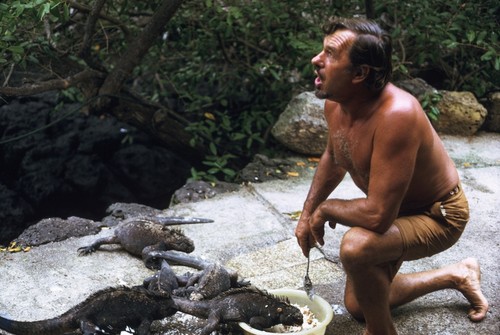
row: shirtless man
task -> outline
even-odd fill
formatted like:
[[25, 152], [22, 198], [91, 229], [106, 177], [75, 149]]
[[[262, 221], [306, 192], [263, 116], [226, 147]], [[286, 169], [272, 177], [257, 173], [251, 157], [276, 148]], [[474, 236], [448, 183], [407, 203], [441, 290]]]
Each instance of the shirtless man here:
[[[298, 242], [305, 257], [316, 243], [324, 245], [324, 229], [326, 221], [333, 230], [337, 223], [351, 227], [343, 237], [340, 247], [340, 257], [347, 276], [344, 299], [346, 308], [353, 316], [366, 322], [365, 335], [397, 334], [391, 316], [390, 308], [401, 305], [430, 292], [450, 288], [460, 291], [471, 304], [468, 316], [472, 321], [481, 321], [486, 315], [489, 306], [480, 288], [480, 270], [477, 260], [470, 258], [442, 268], [413, 274], [397, 274], [402, 262], [427, 257], [447, 249], [458, 240], [469, 218], [468, 204], [462, 189], [456, 168], [417, 100], [409, 94], [389, 83], [392, 70], [390, 37], [373, 22], [360, 19], [345, 19], [333, 18], [324, 28], [323, 50], [311, 60], [317, 76], [315, 82], [316, 96], [326, 100], [324, 111], [329, 130], [327, 146], [320, 160], [295, 231]], [[366, 197], [351, 200], [327, 199], [348, 172]]]

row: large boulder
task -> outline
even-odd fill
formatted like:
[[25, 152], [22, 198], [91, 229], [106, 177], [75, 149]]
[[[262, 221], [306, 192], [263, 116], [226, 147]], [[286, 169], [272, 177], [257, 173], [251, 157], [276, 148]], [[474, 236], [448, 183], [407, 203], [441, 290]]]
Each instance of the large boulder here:
[[[496, 101], [494, 94], [490, 95], [489, 99], [484, 105], [477, 101], [474, 95], [469, 92], [461, 92], [439, 91], [428, 84], [422, 78], [415, 78], [396, 82], [397, 86], [407, 91], [421, 101], [426, 95], [440, 93], [443, 99], [435, 106], [441, 111], [437, 121], [432, 121], [433, 125], [438, 132], [442, 134], [469, 136], [475, 134], [481, 127], [484, 123], [486, 130], [495, 131], [495, 121], [498, 129], [500, 128], [500, 93], [497, 94]], [[490, 117], [490, 113], [495, 113], [495, 100], [496, 102], [497, 117]], [[485, 105], [488, 106], [489, 111], [485, 110]]]
[[474, 135], [479, 129], [485, 121], [487, 114], [486, 108], [478, 102], [474, 95], [470, 92], [439, 91], [442, 95], [442, 99], [438, 102], [436, 107], [439, 109], [440, 113], [438, 120], [433, 122], [434, 127], [439, 133], [444, 134], [466, 136]]
[[411, 94], [419, 100], [423, 99], [426, 95], [431, 94], [438, 93], [437, 89], [427, 83], [427, 82], [420, 78], [413, 78], [399, 81], [395, 83], [395, 85]]
[[282, 145], [291, 150], [302, 154], [311, 155], [321, 155], [325, 148], [327, 140], [328, 131], [323, 111], [324, 105], [324, 101], [317, 98], [313, 92], [303, 92], [292, 99], [272, 129], [272, 134]]

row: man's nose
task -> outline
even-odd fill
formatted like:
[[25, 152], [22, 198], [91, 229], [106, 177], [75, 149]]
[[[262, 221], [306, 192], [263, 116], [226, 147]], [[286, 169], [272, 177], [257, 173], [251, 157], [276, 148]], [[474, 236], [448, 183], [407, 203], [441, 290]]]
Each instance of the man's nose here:
[[311, 59], [311, 63], [316, 67], [320, 67], [321, 65], [321, 56], [322, 52], [318, 54]]

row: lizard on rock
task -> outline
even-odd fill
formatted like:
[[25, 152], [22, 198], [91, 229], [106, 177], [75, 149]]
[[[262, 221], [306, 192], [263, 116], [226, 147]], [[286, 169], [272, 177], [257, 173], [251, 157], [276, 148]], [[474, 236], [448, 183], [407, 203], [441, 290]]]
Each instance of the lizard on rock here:
[[[173, 289], [173, 294], [177, 296], [189, 296], [191, 300], [196, 300], [211, 299], [232, 288], [237, 288], [250, 285], [249, 281], [240, 280], [237, 272], [223, 266], [217, 262], [211, 262], [195, 256], [180, 252], [170, 250], [168, 251], [153, 251], [144, 256], [144, 261], [147, 267], [155, 267], [155, 261], [159, 259], [165, 260], [171, 265], [179, 265], [191, 267], [202, 271], [188, 276], [177, 276], [177, 281], [181, 287]], [[162, 269], [160, 273], [164, 272], [162, 264]], [[164, 275], [165, 279], [168, 276]]]
[[244, 322], [256, 329], [261, 330], [278, 324], [289, 325], [301, 325], [303, 322], [303, 315], [300, 309], [290, 304], [287, 298], [275, 296], [253, 287], [235, 288], [222, 293], [217, 297], [209, 300], [195, 301], [184, 298], [173, 296], [172, 297], [179, 311], [207, 320], [207, 324], [201, 331], [200, 335], [208, 335], [222, 324], [237, 322]]
[[171, 294], [179, 288], [179, 282], [187, 282], [187, 279], [177, 276], [165, 259], [161, 261], [161, 269], [154, 275], [144, 279], [143, 284], [144, 287], [153, 292], [157, 292], [161, 293], [166, 292], [169, 294]]
[[89, 246], [78, 248], [79, 255], [86, 255], [96, 251], [102, 244], [119, 244], [127, 251], [133, 255], [138, 256], [144, 256], [148, 251], [159, 250], [176, 250], [191, 253], [194, 249], [194, 242], [189, 238], [179, 229], [173, 228], [169, 228], [164, 224], [156, 220], [149, 218], [134, 218], [129, 220], [124, 221], [117, 226], [113, 236], [98, 239]]
[[145, 289], [141, 286], [108, 288], [98, 291], [60, 316], [51, 319], [36, 321], [15, 321], [0, 316], [0, 328], [16, 335], [60, 335], [79, 330], [85, 335], [98, 334], [119, 334], [128, 327], [134, 329], [137, 335], [149, 335], [152, 321], [162, 319], [177, 312], [175, 305], [169, 294], [156, 294]]

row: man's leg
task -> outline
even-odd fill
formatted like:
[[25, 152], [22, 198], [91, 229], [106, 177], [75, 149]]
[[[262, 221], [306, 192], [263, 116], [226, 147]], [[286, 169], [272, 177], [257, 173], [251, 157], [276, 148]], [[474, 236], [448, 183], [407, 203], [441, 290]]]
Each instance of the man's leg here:
[[468, 258], [460, 262], [437, 269], [417, 273], [396, 275], [391, 286], [389, 300], [392, 308], [406, 303], [426, 294], [444, 289], [455, 289], [461, 292], [471, 305], [468, 316], [471, 321], [478, 322], [484, 319], [488, 310], [488, 303], [481, 290], [480, 285], [480, 269], [478, 261], [472, 258]]
[[391, 283], [388, 262], [398, 259], [402, 253], [402, 241], [398, 228], [393, 226], [383, 235], [376, 234], [360, 228], [351, 229], [347, 232], [342, 241], [341, 250], [341, 259], [347, 274], [347, 282], [345, 294], [345, 301], [346, 307], [353, 316], [365, 319], [367, 324], [367, 334], [375, 333], [380, 334], [396, 334], [390, 316], [389, 306], [395, 307], [413, 300], [428, 293], [447, 288], [457, 289], [468, 299], [472, 307], [468, 317], [473, 321], [481, 321], [485, 316], [488, 309], [488, 304], [480, 289], [480, 273], [477, 261], [470, 259], [439, 269], [412, 274], [398, 274]]
[[390, 308], [391, 304], [389, 299], [391, 290], [391, 279], [389, 268], [389, 262], [399, 259], [403, 252], [403, 242], [398, 229], [394, 226], [382, 235], [357, 227], [351, 228], [343, 237], [340, 249], [340, 257], [347, 275], [347, 282], [345, 294], [345, 305], [347, 309], [354, 317], [366, 320], [366, 334], [391, 335], [397, 334], [392, 320]]

